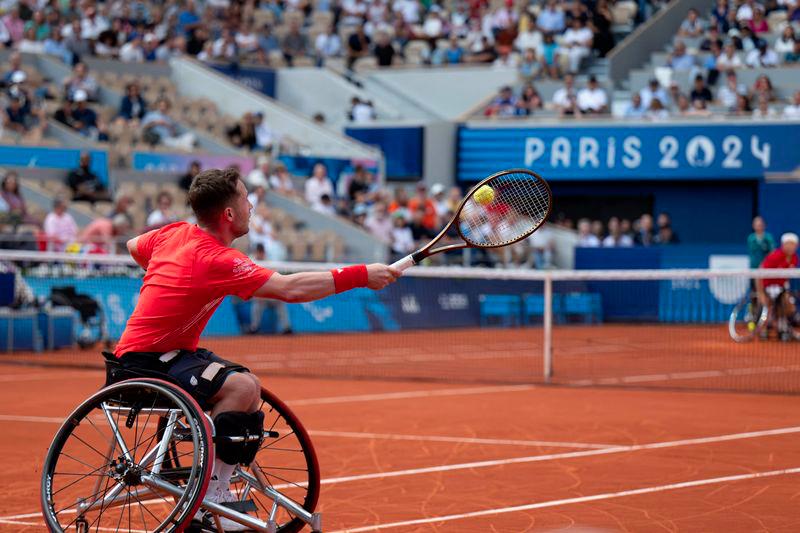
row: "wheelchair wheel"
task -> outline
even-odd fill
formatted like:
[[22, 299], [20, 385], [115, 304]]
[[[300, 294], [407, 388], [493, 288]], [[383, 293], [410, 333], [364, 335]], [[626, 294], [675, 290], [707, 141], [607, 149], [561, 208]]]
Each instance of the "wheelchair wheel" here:
[[[269, 520], [271, 511], [275, 508], [274, 520], [278, 533], [297, 533], [308, 523], [291, 510], [292, 502], [309, 515], [314, 512], [319, 498], [320, 482], [319, 464], [310, 437], [294, 413], [279, 398], [263, 388], [261, 409], [265, 416], [265, 438], [254, 462], [248, 467], [237, 467], [231, 481], [231, 491], [239, 501], [233, 505], [264, 521]], [[283, 499], [275, 507], [277, 492]]]
[[160, 532], [181, 531], [198, 510], [212, 474], [213, 462], [212, 432], [210, 422], [194, 400], [174, 385], [156, 379], [132, 379], [104, 388], [85, 401], [69, 416], [56, 435], [50, 447], [43, 468], [41, 500], [44, 515], [50, 531], [137, 531]]
[[737, 342], [747, 342], [753, 339], [763, 330], [767, 323], [769, 311], [768, 307], [761, 305], [755, 296], [749, 295], [744, 298], [735, 306], [730, 315], [728, 327], [731, 338]]

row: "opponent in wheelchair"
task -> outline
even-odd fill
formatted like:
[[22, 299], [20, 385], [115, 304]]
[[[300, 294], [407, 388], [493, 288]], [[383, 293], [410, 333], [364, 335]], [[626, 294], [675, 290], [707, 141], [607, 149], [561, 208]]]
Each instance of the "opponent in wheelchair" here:
[[[756, 281], [758, 299], [759, 303], [770, 310], [766, 327], [761, 330], [761, 336], [767, 336], [770, 329], [774, 329], [781, 340], [786, 341], [796, 339], [800, 340], [800, 316], [798, 316], [796, 301], [789, 279], [783, 278], [776, 278], [774, 279], [764, 279]], [[793, 233], [786, 233], [781, 236], [781, 246], [766, 256], [761, 265], [762, 268], [769, 268], [782, 269], [797, 268], [798, 264], [798, 236]]]

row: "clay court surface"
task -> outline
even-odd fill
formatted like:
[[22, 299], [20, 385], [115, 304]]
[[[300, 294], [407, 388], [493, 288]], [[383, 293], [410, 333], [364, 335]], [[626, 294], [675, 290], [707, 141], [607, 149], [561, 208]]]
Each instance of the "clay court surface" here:
[[[798, 388], [799, 348], [775, 343], [734, 346], [710, 329], [674, 328], [654, 336], [654, 328], [606, 327], [560, 328], [555, 339], [557, 381], [574, 386], [525, 385], [524, 369], [536, 372], [542, 367], [536, 330], [465, 331], [463, 335], [397, 334], [302, 338], [264, 338], [218, 341], [211, 346], [231, 358], [231, 349], [240, 352], [273, 391], [288, 402], [313, 435], [324, 477], [321, 502], [325, 532], [364, 531], [523, 532], [573, 528], [584, 531], [788, 531], [800, 531], [800, 396], [593, 386], [598, 384], [744, 388], [770, 384]], [[45, 368], [0, 363], [0, 531], [44, 531], [38, 504], [40, 467], [51, 438], [67, 413], [102, 384], [102, 372], [72, 368]], [[313, 379], [274, 374], [303, 366], [310, 367], [345, 358], [356, 376], [379, 364], [392, 379]], [[461, 383], [397, 379], [398, 371], [415, 363], [421, 374], [462, 370]], [[672, 360], [667, 359], [666, 337], [670, 339]]]

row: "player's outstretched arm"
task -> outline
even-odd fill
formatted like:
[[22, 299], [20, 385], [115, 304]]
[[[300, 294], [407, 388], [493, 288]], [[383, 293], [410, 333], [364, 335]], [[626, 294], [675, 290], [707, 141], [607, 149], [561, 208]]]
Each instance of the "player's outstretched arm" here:
[[327, 272], [307, 272], [285, 275], [274, 273], [265, 284], [254, 293], [253, 297], [275, 299], [290, 303], [297, 303], [313, 301], [338, 293], [358, 287], [367, 287], [374, 290], [379, 290], [394, 282], [401, 276], [401, 272], [387, 265], [377, 263], [368, 265], [360, 265], [335, 269]]

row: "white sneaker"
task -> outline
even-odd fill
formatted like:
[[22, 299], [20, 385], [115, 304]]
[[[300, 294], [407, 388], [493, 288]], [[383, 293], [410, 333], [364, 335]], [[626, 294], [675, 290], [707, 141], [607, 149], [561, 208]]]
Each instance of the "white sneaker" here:
[[[229, 482], [222, 482], [213, 476], [206, 492], [206, 498], [216, 503], [226, 503], [239, 501], [236, 497], [230, 490], [230, 486]], [[229, 519], [225, 517], [219, 516], [219, 521], [221, 526], [225, 532], [231, 532], [252, 531], [249, 527]], [[216, 522], [214, 517], [210, 512], [205, 509], [200, 509], [196, 514], [194, 519], [203, 522], [204, 527], [216, 528]]]

